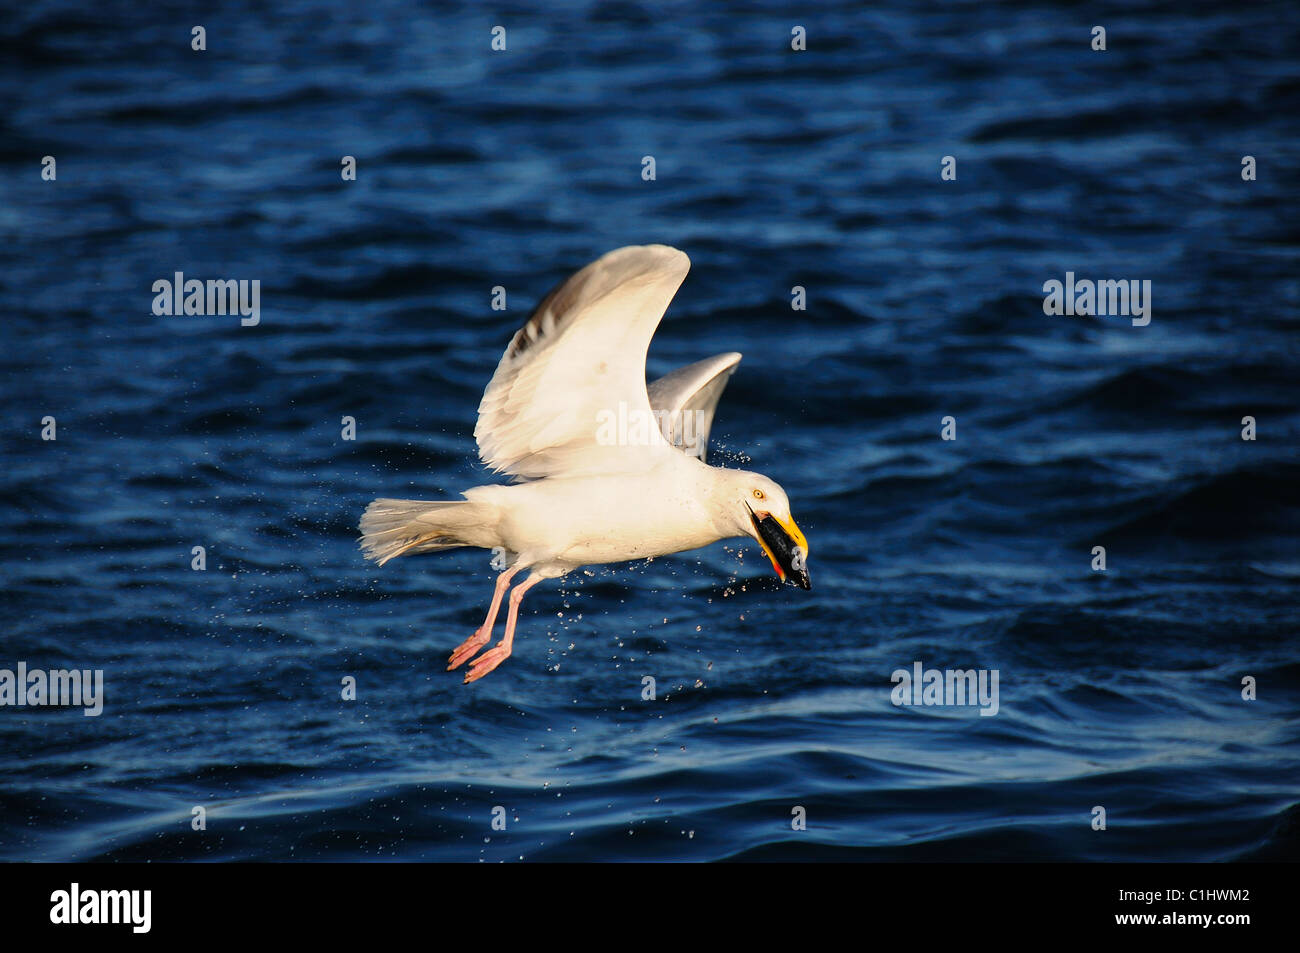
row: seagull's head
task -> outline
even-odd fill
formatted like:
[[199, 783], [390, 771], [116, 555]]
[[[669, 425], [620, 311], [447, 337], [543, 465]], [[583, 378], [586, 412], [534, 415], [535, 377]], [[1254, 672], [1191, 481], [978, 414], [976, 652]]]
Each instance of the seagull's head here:
[[806, 590], [812, 589], [807, 567], [808, 542], [792, 517], [787, 495], [779, 485], [763, 475], [746, 471], [724, 471], [729, 473], [727, 506], [741, 534], [748, 535], [756, 540], [770, 560], [777, 575], [782, 582], [800, 586]]

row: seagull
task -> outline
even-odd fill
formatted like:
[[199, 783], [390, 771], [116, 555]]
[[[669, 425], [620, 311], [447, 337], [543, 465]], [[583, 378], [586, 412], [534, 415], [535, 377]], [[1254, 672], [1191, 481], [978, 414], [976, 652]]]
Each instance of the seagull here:
[[[645, 364], [651, 338], [691, 265], [686, 253], [663, 244], [617, 248], [578, 271], [545, 297], [510, 342], [481, 400], [474, 434], [482, 462], [492, 471], [510, 476], [512, 483], [479, 486], [463, 491], [461, 500], [429, 501], [377, 498], [359, 520], [363, 555], [381, 566], [399, 556], [473, 546], [490, 550], [503, 559], [485, 622], [449, 656], [447, 671], [458, 669], [490, 641], [504, 596], [510, 590], [503, 640], [470, 661], [463, 683], [479, 680], [511, 656], [520, 603], [529, 588], [587, 565], [632, 561], [695, 549], [725, 538], [752, 536], [766, 554], [781, 582], [810, 589], [807, 541], [793, 519], [787, 495], [779, 485], [762, 474], [706, 464], [708, 434], [721, 393], [743, 355], [732, 351], [693, 363], [646, 385]], [[529, 575], [510, 589], [512, 580], [525, 569]]]

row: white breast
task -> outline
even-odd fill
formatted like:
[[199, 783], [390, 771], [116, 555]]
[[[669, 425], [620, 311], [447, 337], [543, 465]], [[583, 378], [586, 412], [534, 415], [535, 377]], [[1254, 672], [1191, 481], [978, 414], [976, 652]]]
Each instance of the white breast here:
[[712, 514], [706, 485], [710, 468], [675, 450], [665, 454], [661, 465], [642, 473], [567, 479], [553, 478], [517, 486], [493, 488], [502, 492], [495, 497], [504, 514], [499, 528], [505, 547], [540, 562], [553, 561], [573, 565], [627, 561], [694, 549], [721, 538]]

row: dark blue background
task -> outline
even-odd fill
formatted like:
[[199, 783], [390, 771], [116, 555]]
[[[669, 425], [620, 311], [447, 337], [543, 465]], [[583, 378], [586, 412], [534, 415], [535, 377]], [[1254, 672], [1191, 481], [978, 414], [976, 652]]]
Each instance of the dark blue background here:
[[[1300, 514], [1297, 188], [1300, 24], [1290, 3], [936, 4], [842, 5], [614, 3], [434, 5], [373, 3], [23, 5], [0, 18], [1, 433], [0, 664], [105, 669], [106, 713], [0, 708], [0, 857], [7, 859], [674, 859], [759, 858], [1207, 860], [1295, 854], [1300, 682], [1296, 653]], [[785, 486], [811, 543], [812, 593], [778, 589], [756, 545], [739, 541], [635, 566], [598, 567], [529, 594], [513, 659], [474, 687], [443, 671], [446, 655], [479, 623], [494, 577], [481, 551], [366, 565], [355, 547], [357, 517], [373, 496], [442, 497], [486, 480], [471, 437], [478, 398], [512, 332], [547, 288], [605, 250], [650, 241], [680, 246], [695, 263], [651, 350], [651, 374], [727, 349], [746, 354], [718, 413], [715, 461], [764, 471]], [[1001, 671], [1001, 714], [890, 705], [890, 672], [913, 663]], [[174, 273], [262, 281], [262, 321], [152, 315], [152, 282]], [[1064, 275], [1153, 281], [1153, 321], [1043, 315], [1041, 285]], [[507, 26], [508, 52], [489, 50], [492, 25]], [[1108, 547], [1108, 572], [1089, 570], [1094, 544]], [[208, 547], [208, 571], [189, 570], [192, 546]], [[490, 310], [492, 286], [508, 288], [509, 312]], [[958, 181], [939, 180], [941, 156], [957, 157]], [[207, 832], [190, 831], [192, 806], [209, 808]], [[1108, 27], [1108, 51], [1089, 49], [1093, 25]], [[1257, 157], [1258, 182], [1241, 181], [1241, 156]], [[808, 311], [790, 310], [791, 286], [807, 287]], [[359, 701], [339, 701], [345, 675], [358, 678]], [[958, 418], [956, 442], [938, 439], [943, 415]], [[189, 49], [193, 24], [207, 27], [207, 52]], [[807, 27], [808, 51], [790, 51], [793, 25]], [[357, 181], [340, 180], [341, 156], [358, 158]], [[356, 443], [339, 439], [344, 414], [359, 421]], [[58, 418], [58, 442], [39, 438], [44, 415]], [[657, 678], [658, 701], [641, 701], [641, 676]], [[508, 831], [489, 830], [494, 805], [508, 809]], [[58, 158], [57, 182], [39, 178], [45, 154]], [[1239, 698], [1245, 675], [1259, 679], [1258, 701]], [[1090, 829], [1093, 806], [1108, 809], [1109, 830]], [[793, 806], [807, 808], [808, 831], [791, 831]], [[1239, 437], [1246, 414], [1258, 419], [1258, 441]], [[657, 181], [640, 179], [645, 154], [657, 157]]]

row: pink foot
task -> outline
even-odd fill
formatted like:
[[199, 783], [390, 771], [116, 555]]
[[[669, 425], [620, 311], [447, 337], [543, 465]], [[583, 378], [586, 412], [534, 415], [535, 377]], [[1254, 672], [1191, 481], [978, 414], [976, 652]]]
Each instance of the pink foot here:
[[485, 676], [494, 670], [511, 655], [511, 648], [500, 642], [497, 646], [481, 654], [471, 662], [470, 669], [465, 673], [464, 684], [468, 684]]
[[490, 640], [490, 631], [479, 628], [473, 635], [458, 646], [450, 656], [447, 671], [454, 670], [475, 653]]

